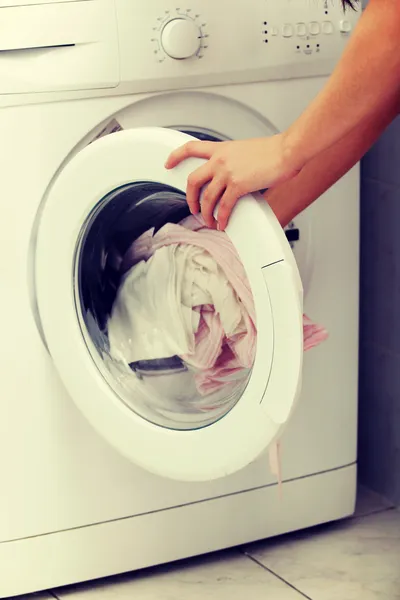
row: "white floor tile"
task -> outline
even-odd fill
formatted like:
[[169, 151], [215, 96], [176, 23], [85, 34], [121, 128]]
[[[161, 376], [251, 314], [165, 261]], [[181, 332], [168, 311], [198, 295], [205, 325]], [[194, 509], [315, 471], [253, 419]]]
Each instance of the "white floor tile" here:
[[251, 545], [245, 551], [301, 591], [313, 600], [400, 600], [400, 512], [392, 509], [363, 518], [355, 519], [262, 543]]
[[55, 595], [61, 600], [225, 600], [302, 600], [302, 596], [248, 558], [236, 552], [225, 552], [139, 573], [111, 579], [89, 585], [77, 586], [54, 591]]

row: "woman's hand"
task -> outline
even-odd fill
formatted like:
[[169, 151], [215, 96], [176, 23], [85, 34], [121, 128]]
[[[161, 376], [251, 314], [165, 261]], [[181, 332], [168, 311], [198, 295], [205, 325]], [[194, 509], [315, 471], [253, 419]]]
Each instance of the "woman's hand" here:
[[[207, 162], [191, 174], [188, 179], [187, 190], [187, 200], [191, 214], [197, 214], [200, 210], [206, 223], [209, 227], [215, 227], [214, 213], [215, 207], [219, 203], [217, 216], [219, 229], [224, 230], [234, 207], [239, 198], [249, 193], [274, 186], [293, 177], [300, 171], [301, 167], [290, 165], [289, 153], [285, 145], [285, 134], [280, 134], [267, 138], [260, 138], [240, 141], [216, 142], [190, 142], [179, 148], [170, 155], [165, 165], [167, 169], [171, 169], [190, 157], [205, 158]], [[200, 204], [199, 200], [201, 189], [207, 185]]]

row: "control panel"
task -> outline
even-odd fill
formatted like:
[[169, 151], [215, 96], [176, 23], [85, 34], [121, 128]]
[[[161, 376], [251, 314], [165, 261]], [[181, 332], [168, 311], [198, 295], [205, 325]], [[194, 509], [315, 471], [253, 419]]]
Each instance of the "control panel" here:
[[184, 4], [164, 0], [0, 0], [0, 21], [3, 25], [0, 43], [0, 94], [11, 94], [103, 89], [112, 88], [131, 93], [211, 85], [275, 80], [328, 75], [338, 60], [357, 22], [358, 13], [351, 10], [344, 12], [340, 0], [185, 0]]
[[[286, 55], [288, 49], [310, 55], [314, 52], [319, 53], [325, 49], [327, 54], [332, 54], [331, 37], [337, 46], [339, 40], [345, 41], [352, 31], [355, 23], [355, 15], [346, 15], [341, 11], [339, 15], [335, 15], [335, 6], [330, 2], [320, 2], [318, 7], [307, 6], [304, 0], [301, 12], [300, 6], [296, 7], [294, 2], [290, 2], [291, 12], [279, 10], [277, 15], [276, 5], [265, 11], [265, 20], [259, 23], [264, 44], [277, 40], [294, 40], [296, 44], [281, 46], [281, 51]], [[157, 18], [158, 23], [152, 30], [154, 34], [152, 38], [156, 60], [162, 62], [168, 58], [179, 60], [204, 58], [204, 50], [208, 49], [207, 38], [207, 23], [203, 17], [191, 8], [178, 8], [173, 11], [165, 10], [163, 16]], [[240, 40], [241, 30], [233, 37]], [[279, 61], [279, 56], [274, 56], [272, 62]], [[220, 35], [225, 36], [225, 25]], [[246, 48], [242, 47], [241, 53], [246, 54]], [[302, 20], [293, 20], [296, 14]], [[213, 14], [219, 13], [219, 9], [214, 9]], [[285, 20], [284, 17], [293, 17]]]
[[341, 0], [250, 0], [235, 2], [228, 0], [192, 0], [184, 4], [168, 5], [166, 0], [153, 0], [145, 4], [136, 0], [116, 0], [122, 66], [121, 73], [124, 82], [138, 77], [153, 78], [183, 78], [192, 77], [195, 84], [204, 85], [208, 76], [210, 83], [222, 83], [289, 78], [316, 75], [328, 75], [339, 58], [357, 22], [358, 13], [350, 10], [344, 12]]

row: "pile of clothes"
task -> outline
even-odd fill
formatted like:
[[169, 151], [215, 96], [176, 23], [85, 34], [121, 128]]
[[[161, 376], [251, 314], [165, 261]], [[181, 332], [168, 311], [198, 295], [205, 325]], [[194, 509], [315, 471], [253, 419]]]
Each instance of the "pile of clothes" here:
[[[254, 301], [245, 270], [235, 248], [226, 233], [210, 229], [205, 226], [201, 216], [189, 216], [179, 223], [168, 223], [156, 232], [151, 228], [133, 242], [123, 258], [120, 268], [123, 275], [107, 326], [111, 356], [133, 366], [159, 360], [178, 357], [192, 372], [200, 396], [212, 394], [248, 377], [255, 358], [257, 333]], [[304, 349], [308, 350], [326, 339], [327, 332], [304, 316]]]

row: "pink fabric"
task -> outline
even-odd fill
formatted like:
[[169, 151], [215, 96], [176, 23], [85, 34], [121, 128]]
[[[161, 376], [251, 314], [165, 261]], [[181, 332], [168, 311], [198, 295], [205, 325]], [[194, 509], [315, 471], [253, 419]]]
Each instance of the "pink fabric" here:
[[[146, 232], [132, 244], [123, 259], [121, 269], [125, 273], [142, 260], [146, 261], [159, 249], [165, 246], [184, 244], [195, 246], [207, 251], [221, 268], [229, 283], [235, 291], [240, 302], [241, 316], [240, 322], [233, 335], [227, 335], [222, 326], [219, 314], [209, 305], [204, 305], [193, 308], [200, 313], [200, 322], [195, 337], [194, 352], [190, 356], [181, 356], [199, 371], [196, 376], [196, 384], [200, 393], [206, 395], [217, 390], [226, 385], [229, 380], [246, 376], [254, 361], [256, 346], [256, 319], [254, 301], [245, 270], [235, 248], [226, 233], [206, 228], [201, 216], [190, 216], [179, 224], [168, 223], [156, 233], [152, 229]], [[327, 339], [327, 332], [304, 316], [304, 349], [309, 350]]]

